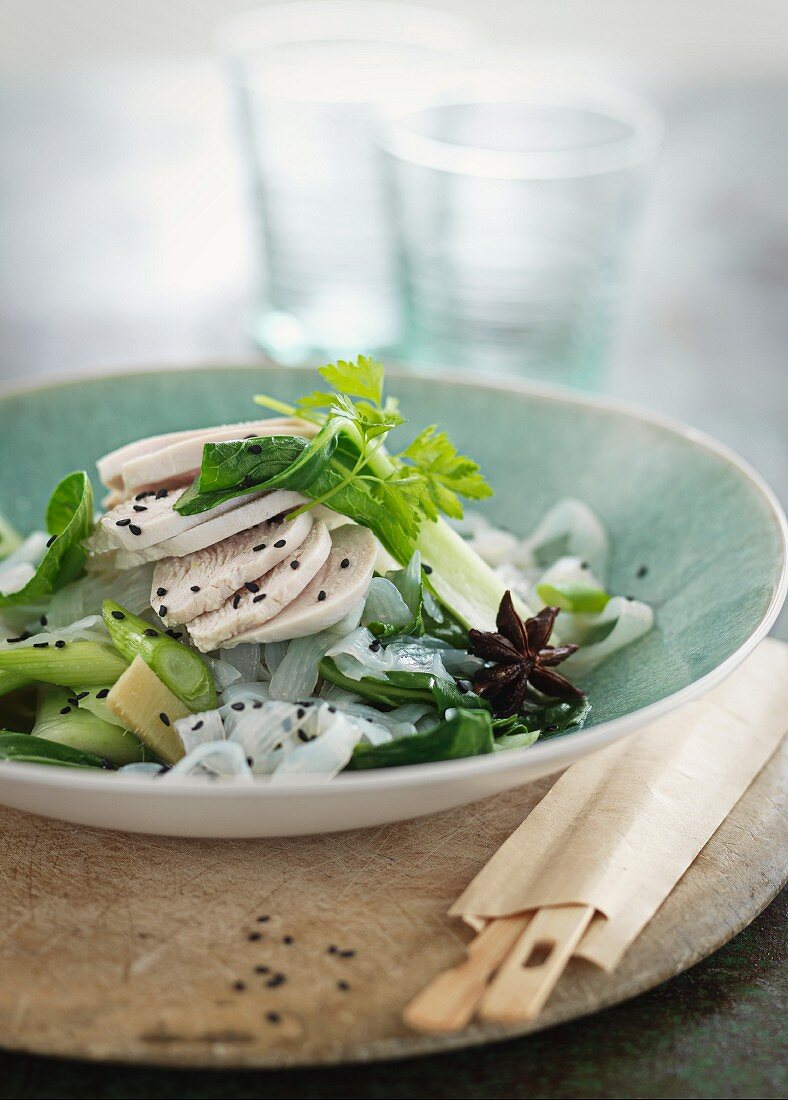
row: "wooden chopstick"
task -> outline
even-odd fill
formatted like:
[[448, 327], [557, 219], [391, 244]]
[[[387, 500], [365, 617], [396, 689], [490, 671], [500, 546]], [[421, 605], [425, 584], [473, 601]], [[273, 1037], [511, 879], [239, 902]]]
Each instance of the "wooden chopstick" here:
[[404, 1021], [418, 1031], [441, 1032], [460, 1030], [469, 1024], [492, 976], [517, 942], [531, 920], [530, 914], [519, 914], [515, 916], [491, 920], [467, 946], [467, 959], [462, 963], [441, 973], [420, 992], [404, 1010]]
[[500, 1022], [530, 1021], [537, 1017], [558, 982], [596, 911], [591, 906], [568, 905], [538, 909], [506, 957], [478, 1004], [478, 1015], [482, 1020]]
[[594, 915], [594, 907], [578, 905], [542, 908], [536, 912], [494, 919], [468, 944], [466, 961], [441, 973], [410, 1002], [403, 1014], [405, 1022], [416, 1030], [428, 1032], [445, 1032], [464, 1029], [477, 1013], [482, 1020], [501, 1022], [527, 1021], [537, 1017], [559, 980]]

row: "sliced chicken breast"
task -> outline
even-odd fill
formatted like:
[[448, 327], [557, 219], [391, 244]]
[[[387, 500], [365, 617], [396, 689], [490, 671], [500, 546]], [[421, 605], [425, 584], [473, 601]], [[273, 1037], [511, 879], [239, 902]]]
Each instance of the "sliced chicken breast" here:
[[[178, 558], [196, 552], [275, 517], [282, 516], [306, 503], [306, 498], [297, 493], [285, 490], [277, 490], [264, 494], [248, 494], [235, 499], [236, 507], [197, 526], [154, 545], [140, 550], [115, 550], [111, 563], [115, 568], [126, 570], [150, 562], [172, 557]], [[210, 516], [209, 511], [202, 516]]]
[[[284, 431], [303, 427], [307, 424], [299, 418], [282, 417], [178, 431], [152, 436], [129, 443], [109, 453], [97, 461], [97, 469], [102, 483], [111, 489], [123, 489], [123, 466], [143, 457], [168, 448], [177, 443], [189, 440], [203, 439], [207, 442], [212, 433], [228, 431], [232, 434], [224, 438], [241, 438], [257, 430], [261, 423]], [[273, 434], [267, 430], [266, 434]]]
[[254, 422], [243, 425], [234, 425], [208, 430], [195, 437], [179, 440], [164, 447], [132, 458], [121, 466], [122, 489], [128, 496], [153, 486], [182, 486], [192, 481], [200, 469], [204, 444], [242, 439], [287, 434], [297, 434], [311, 439], [317, 432], [317, 426], [301, 420], [280, 418]]
[[331, 531], [332, 548], [326, 563], [306, 588], [279, 614], [248, 634], [236, 638], [236, 643], [249, 641], [264, 642], [282, 641], [314, 634], [339, 622], [353, 609], [366, 593], [372, 577], [378, 548], [377, 538], [368, 529], [361, 526], [346, 524]]
[[217, 609], [248, 583], [248, 591], [255, 593], [258, 589], [255, 579], [268, 572], [281, 561], [291, 557], [308, 536], [313, 524], [313, 516], [308, 512], [291, 520], [272, 520], [258, 525], [184, 557], [165, 559], [156, 566], [152, 580], [151, 606], [168, 626], [190, 622], [198, 616]]
[[219, 608], [188, 622], [187, 627], [193, 643], [203, 653], [220, 647], [231, 648], [240, 643], [242, 635], [250, 635], [259, 626], [275, 616], [304, 590], [326, 562], [331, 549], [331, 537], [325, 525], [319, 520], [314, 522], [308, 536], [296, 550], [268, 572], [255, 578], [254, 587], [248, 585], [236, 593]]
[[173, 507], [184, 491], [161, 489], [149, 491], [119, 505], [101, 518], [86, 545], [91, 552], [100, 553], [120, 548], [135, 551], [160, 543], [226, 514], [238, 506], [239, 498], [235, 498], [205, 512], [191, 516], [181, 516]]

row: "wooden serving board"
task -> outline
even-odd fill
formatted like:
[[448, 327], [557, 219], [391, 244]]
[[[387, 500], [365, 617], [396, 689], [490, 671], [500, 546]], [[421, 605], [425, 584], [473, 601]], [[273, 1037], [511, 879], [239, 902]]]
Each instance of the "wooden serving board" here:
[[445, 916], [449, 904], [546, 791], [554, 779], [426, 819], [349, 834], [260, 841], [193, 841], [104, 832], [0, 809], [0, 1034], [4, 1046], [43, 1054], [174, 1066], [233, 1067], [284, 1067], [401, 1057], [483, 1043], [549, 1026], [631, 997], [682, 971], [727, 941], [764, 909], [786, 878], [786, 789], [788, 785], [788, 745], [783, 745], [700, 855], [612, 976], [575, 960], [542, 1015], [532, 1026], [475, 1026], [456, 1036], [412, 1034], [401, 1021], [402, 1006], [437, 972], [461, 959], [467, 931]]

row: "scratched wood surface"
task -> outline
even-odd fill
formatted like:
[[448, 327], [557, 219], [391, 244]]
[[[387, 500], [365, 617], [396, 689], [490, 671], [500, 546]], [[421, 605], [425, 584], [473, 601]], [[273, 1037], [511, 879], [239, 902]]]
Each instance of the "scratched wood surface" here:
[[460, 1035], [440, 1037], [411, 1034], [401, 1020], [402, 1007], [433, 973], [460, 960], [466, 932], [444, 915], [450, 902], [549, 787], [551, 779], [471, 806], [404, 824], [326, 837], [253, 841], [189, 841], [92, 830], [0, 809], [0, 1038], [8, 1048], [80, 1058], [213, 1067], [277, 1067], [401, 1057], [492, 1041], [585, 1014], [643, 991], [687, 968], [728, 940], [760, 912], [786, 879], [788, 746], [784, 743], [613, 974], [609, 976], [576, 961], [533, 1028], [473, 1027]]

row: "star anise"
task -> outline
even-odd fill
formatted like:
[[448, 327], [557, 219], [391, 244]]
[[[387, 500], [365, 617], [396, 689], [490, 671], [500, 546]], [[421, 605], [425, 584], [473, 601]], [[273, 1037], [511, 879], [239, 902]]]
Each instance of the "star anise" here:
[[509, 590], [501, 600], [496, 620], [497, 632], [469, 631], [469, 652], [489, 663], [475, 674], [473, 682], [475, 691], [489, 700], [496, 716], [507, 717], [520, 712], [529, 686], [548, 696], [571, 700], [583, 699], [584, 693], [552, 668], [578, 649], [577, 645], [549, 646], [548, 641], [559, 611], [558, 607], [545, 607], [535, 616], [523, 621], [515, 610]]

